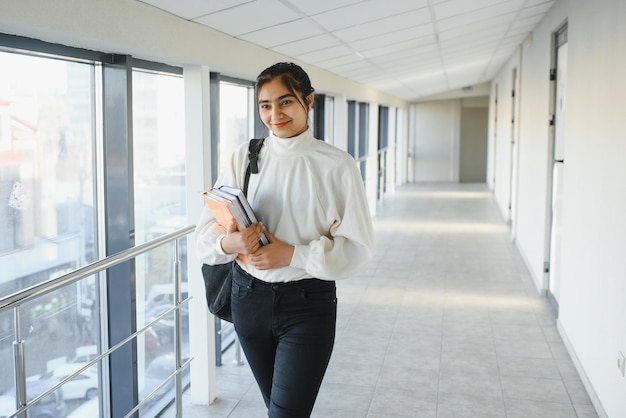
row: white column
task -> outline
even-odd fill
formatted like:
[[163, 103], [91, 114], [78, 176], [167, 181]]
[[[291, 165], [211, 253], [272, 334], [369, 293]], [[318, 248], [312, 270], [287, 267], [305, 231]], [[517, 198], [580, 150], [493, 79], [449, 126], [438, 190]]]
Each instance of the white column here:
[[[211, 186], [211, 175], [210, 98], [210, 72], [207, 66], [184, 66], [185, 90], [185, 118], [187, 161], [186, 185], [187, 193], [187, 210], [189, 224], [197, 224], [203, 205], [202, 192]], [[204, 284], [201, 273], [201, 265], [195, 252], [195, 245], [191, 235], [188, 247], [189, 296], [193, 296], [190, 302], [189, 328], [191, 367], [191, 403], [210, 405], [216, 397], [215, 331], [213, 316], [208, 312], [205, 296]]]
[[384, 198], [391, 195], [395, 192], [396, 160], [396, 137], [397, 133], [396, 126], [396, 110], [397, 108], [393, 106], [389, 108], [388, 129], [388, 145], [386, 167], [386, 182], [385, 186], [386, 190], [386, 195], [382, 197]]
[[378, 155], [379, 117], [379, 103], [369, 103], [368, 151], [366, 169], [366, 191], [370, 209], [371, 215], [375, 217], [377, 210], [378, 177], [379, 167]]
[[348, 134], [347, 121], [348, 117], [347, 106], [347, 96], [337, 95], [334, 98], [334, 134], [333, 145], [345, 151], [348, 151]]
[[409, 108], [398, 108], [396, 127], [397, 125], [397, 140], [396, 161], [395, 165], [396, 169], [396, 185], [405, 184], [409, 182], [408, 174], [409, 168], [409, 131]]

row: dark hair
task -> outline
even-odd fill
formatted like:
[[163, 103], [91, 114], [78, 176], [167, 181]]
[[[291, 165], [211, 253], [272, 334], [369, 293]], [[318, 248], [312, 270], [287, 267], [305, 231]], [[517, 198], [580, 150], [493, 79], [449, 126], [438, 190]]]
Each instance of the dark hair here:
[[278, 77], [291, 94], [301, 98], [306, 110], [309, 111], [309, 105], [308, 96], [315, 91], [311, 84], [308, 74], [297, 64], [288, 62], [280, 62], [268, 67], [259, 74], [256, 80], [255, 87], [255, 95], [258, 104], [259, 92], [262, 86], [267, 83]]

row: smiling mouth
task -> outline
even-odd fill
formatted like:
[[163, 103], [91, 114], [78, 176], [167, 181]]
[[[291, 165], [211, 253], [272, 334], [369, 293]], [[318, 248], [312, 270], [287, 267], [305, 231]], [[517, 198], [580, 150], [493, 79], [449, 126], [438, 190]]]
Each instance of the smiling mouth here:
[[281, 123], [273, 124], [273, 126], [277, 128], [281, 128], [285, 126], [288, 122], [285, 122]]

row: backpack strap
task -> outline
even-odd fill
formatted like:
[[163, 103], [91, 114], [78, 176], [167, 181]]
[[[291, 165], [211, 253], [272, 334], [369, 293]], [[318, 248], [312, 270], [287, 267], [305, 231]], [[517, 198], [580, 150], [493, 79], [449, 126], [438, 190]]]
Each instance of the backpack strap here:
[[246, 170], [243, 192], [247, 195], [248, 188], [250, 175], [251, 173], [256, 174], [259, 172], [258, 163], [258, 155], [263, 144], [265, 138], [261, 138], [257, 139], [251, 139], [249, 143], [249, 163]]

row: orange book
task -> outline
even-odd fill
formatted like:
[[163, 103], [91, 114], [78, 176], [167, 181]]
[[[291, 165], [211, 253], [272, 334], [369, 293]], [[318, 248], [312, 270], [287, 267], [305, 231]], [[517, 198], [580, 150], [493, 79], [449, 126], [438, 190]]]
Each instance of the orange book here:
[[[245, 195], [241, 189], [227, 186], [221, 186], [216, 189], [211, 189], [211, 192], [231, 202], [235, 207], [235, 211], [239, 211], [245, 227], [247, 227], [254, 223], [259, 222]], [[264, 232], [261, 236], [260, 241], [261, 246], [269, 244], [269, 240]]]
[[[233, 219], [235, 220], [236, 228], [240, 231], [244, 228], [245, 223], [234, 204], [230, 201], [220, 196], [213, 193], [209, 190], [202, 193], [206, 203], [214, 215], [219, 225], [220, 225], [226, 229], [228, 229]], [[238, 256], [243, 262], [248, 263], [247, 257], [243, 254], [238, 254]]]
[[209, 191], [211, 190], [203, 192], [203, 194], [205, 201], [213, 213], [218, 223], [225, 228], [228, 229], [233, 219], [235, 220], [238, 230], [242, 230], [243, 223], [238, 221], [236, 216], [235, 216], [233, 203]]

